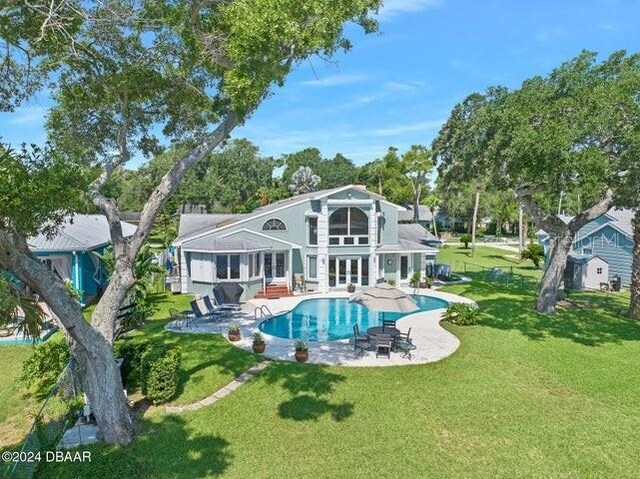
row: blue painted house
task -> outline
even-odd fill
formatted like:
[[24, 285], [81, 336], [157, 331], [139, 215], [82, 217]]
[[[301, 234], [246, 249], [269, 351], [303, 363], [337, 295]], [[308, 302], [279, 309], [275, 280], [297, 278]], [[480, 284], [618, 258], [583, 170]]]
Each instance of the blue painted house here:
[[[612, 280], [614, 276], [619, 276], [623, 286], [628, 286], [631, 281], [631, 275], [633, 255], [633, 233], [632, 222], [634, 211], [627, 209], [611, 209], [605, 214], [584, 226], [577, 233], [572, 246], [572, 250], [569, 256], [567, 270], [570, 275], [575, 278], [582, 277], [580, 284], [598, 285], [601, 281], [593, 275], [602, 275], [604, 282]], [[537, 233], [540, 244], [545, 248], [545, 253], [548, 257], [549, 236], [542, 230]], [[568, 223], [572, 217], [560, 216], [562, 220]]]
[[401, 224], [398, 216], [405, 208], [395, 204], [359, 185], [348, 185], [343, 187], [302, 194], [261, 207], [248, 214], [207, 215], [195, 214], [181, 215], [179, 235], [174, 242], [179, 260], [181, 291], [203, 295], [210, 294], [212, 287], [220, 283], [232, 282], [241, 284], [244, 290], [243, 299], [288, 294], [297, 289], [323, 292], [347, 289], [349, 285], [360, 288], [385, 280], [406, 286], [415, 272], [425, 276], [427, 264], [433, 264], [437, 253], [437, 239], [419, 224]]
[[[64, 222], [53, 237], [48, 237], [42, 234], [28, 239], [28, 243], [33, 253], [39, 260], [47, 265], [62, 279], [71, 283], [76, 290], [80, 292], [82, 302], [87, 302], [97, 295], [105, 286], [107, 282], [107, 275], [103, 265], [94, 252], [101, 253], [110, 242], [110, 233], [106, 217], [102, 215], [75, 215]], [[131, 236], [137, 227], [123, 221], [122, 226], [124, 236]]]

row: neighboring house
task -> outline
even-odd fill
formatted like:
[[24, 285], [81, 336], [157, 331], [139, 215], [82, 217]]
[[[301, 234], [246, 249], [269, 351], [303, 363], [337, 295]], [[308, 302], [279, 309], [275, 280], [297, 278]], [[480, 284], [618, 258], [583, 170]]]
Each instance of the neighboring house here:
[[[600, 282], [609, 282], [615, 276], [619, 276], [623, 286], [630, 285], [633, 254], [632, 221], [634, 211], [627, 209], [611, 209], [605, 214], [589, 223], [579, 230], [575, 237], [565, 273], [565, 281], [573, 283], [575, 289], [598, 288]], [[545, 249], [545, 254], [548, 258], [549, 236], [541, 229], [537, 234], [539, 242]], [[567, 224], [573, 217], [561, 215], [559, 217]]]
[[386, 279], [393, 280], [398, 284], [408, 284], [414, 270], [424, 274], [427, 262], [434, 263], [437, 249], [427, 243], [437, 239], [418, 224], [398, 224], [398, 213], [403, 208], [360, 186], [348, 186], [299, 195], [264, 206], [248, 214], [236, 215], [182, 215], [180, 222], [179, 235], [173, 243], [177, 249], [182, 293], [210, 294], [213, 285], [223, 282], [237, 282], [244, 287], [243, 299], [289, 293], [294, 286], [305, 285], [307, 291], [325, 291], [346, 289], [348, 284], [367, 286]]
[[[70, 282], [81, 295], [81, 302], [86, 302], [97, 295], [105, 286], [107, 281], [106, 272], [101, 262], [94, 252], [101, 253], [110, 242], [110, 233], [106, 217], [102, 215], [75, 215], [60, 225], [56, 235], [50, 238], [41, 234], [27, 240], [31, 250], [38, 259], [47, 265], [63, 279]], [[122, 227], [125, 237], [133, 234], [136, 226], [123, 222]]]
[[[432, 229], [433, 215], [431, 211], [428, 206], [422, 205], [418, 206], [419, 219], [418, 223], [426, 229]], [[414, 223], [414, 213], [412, 205], [404, 205], [403, 209], [398, 212], [398, 223]]]

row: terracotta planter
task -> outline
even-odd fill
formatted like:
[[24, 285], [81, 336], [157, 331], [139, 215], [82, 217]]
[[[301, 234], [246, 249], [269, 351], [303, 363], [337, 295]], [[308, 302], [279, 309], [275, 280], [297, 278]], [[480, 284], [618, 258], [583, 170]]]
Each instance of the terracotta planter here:
[[308, 359], [309, 354], [308, 351], [296, 351], [295, 353], [295, 357], [297, 361], [302, 363], [307, 361]]
[[241, 339], [241, 335], [239, 332], [235, 333], [230, 333], [232, 332], [228, 333], [228, 337], [229, 341], [235, 342], [240, 340]]
[[253, 343], [253, 351], [256, 353], [260, 354], [264, 352], [266, 348], [266, 342], [263, 342], [259, 343]]

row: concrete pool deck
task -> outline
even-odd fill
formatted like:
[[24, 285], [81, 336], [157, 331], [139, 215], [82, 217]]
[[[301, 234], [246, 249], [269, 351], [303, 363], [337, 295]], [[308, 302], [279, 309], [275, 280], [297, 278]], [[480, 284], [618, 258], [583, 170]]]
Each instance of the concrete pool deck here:
[[[351, 339], [327, 341], [307, 341], [309, 352], [309, 363], [355, 367], [394, 366], [431, 363], [446, 358], [456, 351], [460, 344], [457, 337], [439, 325], [444, 308], [427, 311], [421, 311], [405, 316], [398, 321], [398, 328], [405, 332], [411, 327], [411, 337], [416, 347], [412, 354], [412, 361], [398, 353], [392, 353], [391, 358], [383, 357], [376, 358], [375, 352], [367, 352], [358, 358]], [[171, 322], [165, 328], [168, 332], [185, 333], [220, 334], [225, 335], [229, 325], [234, 323], [240, 326], [242, 339], [232, 345], [252, 352], [252, 335], [259, 330], [259, 324], [269, 317], [254, 318], [254, 311], [261, 306], [266, 305], [274, 316], [289, 311], [304, 299], [339, 298], [346, 298], [351, 295], [346, 292], [332, 292], [330, 293], [311, 293], [276, 299], [252, 299], [242, 306], [242, 310], [215, 321], [197, 321], [195, 325], [187, 329], [176, 329]], [[294, 340], [281, 338], [263, 333], [267, 346], [263, 356], [270, 359], [294, 361]], [[441, 299], [451, 303], [455, 302], [476, 305], [473, 301], [464, 297], [431, 289], [420, 289], [416, 293]], [[414, 293], [413, 289], [401, 288], [407, 293]]]

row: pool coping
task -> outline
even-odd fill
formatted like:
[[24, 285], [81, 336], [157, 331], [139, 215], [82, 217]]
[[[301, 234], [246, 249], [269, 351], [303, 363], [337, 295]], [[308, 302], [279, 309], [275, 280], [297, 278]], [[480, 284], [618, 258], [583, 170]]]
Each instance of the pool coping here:
[[[441, 308], [427, 311], [419, 311], [402, 317], [398, 322], [400, 329], [404, 331], [411, 327], [411, 335], [417, 347], [412, 353], [412, 360], [403, 358], [401, 354], [393, 353], [390, 358], [384, 357], [376, 358], [375, 352], [368, 352], [358, 358], [351, 339], [345, 339], [322, 341], [310, 341], [306, 343], [309, 349], [309, 363], [354, 367], [376, 367], [424, 364], [439, 361], [453, 354], [460, 345], [459, 339], [440, 325], [441, 317], [446, 308]], [[266, 304], [274, 317], [289, 311], [306, 299], [325, 298], [347, 298], [351, 295], [346, 292], [331, 292], [329, 293], [310, 293], [276, 299], [253, 299], [244, 304], [241, 311], [216, 321], [200, 321], [193, 327], [187, 330], [175, 330], [170, 323], [164, 328], [168, 331], [182, 333], [225, 334], [228, 326], [233, 323], [239, 326], [242, 340], [230, 344], [247, 351], [252, 351], [252, 337], [255, 332], [261, 332], [268, 346], [262, 356], [269, 359], [295, 361], [294, 340], [277, 337], [260, 331], [259, 324], [270, 318], [254, 318], [254, 310]], [[445, 300], [450, 303], [465, 303], [477, 306], [475, 302], [465, 297], [432, 289], [419, 289], [399, 288], [409, 294], [414, 293]]]

